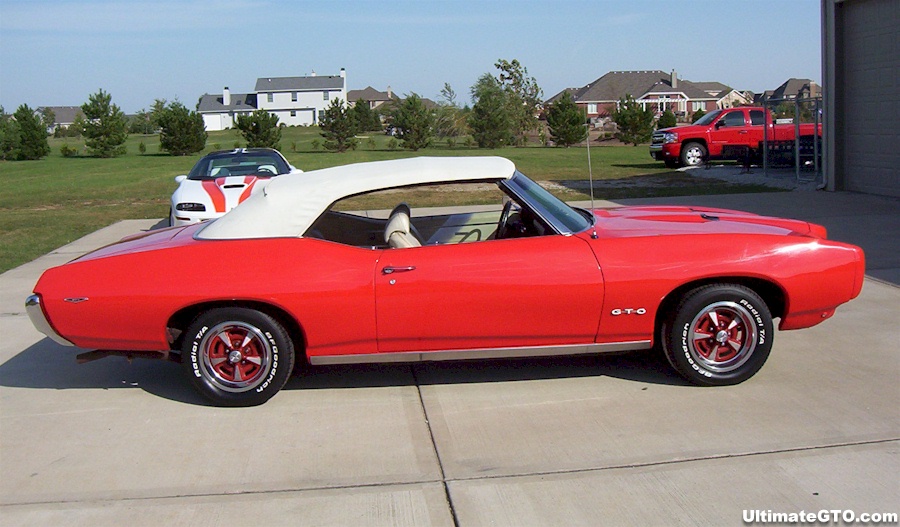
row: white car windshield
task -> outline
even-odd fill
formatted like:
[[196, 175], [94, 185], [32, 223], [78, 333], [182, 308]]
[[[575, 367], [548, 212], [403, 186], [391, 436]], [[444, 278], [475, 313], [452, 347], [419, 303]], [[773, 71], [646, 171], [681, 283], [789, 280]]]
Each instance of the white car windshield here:
[[200, 180], [231, 176], [247, 176], [270, 177], [290, 172], [288, 164], [278, 154], [271, 152], [226, 152], [207, 155], [195, 165], [187, 177], [192, 180]]

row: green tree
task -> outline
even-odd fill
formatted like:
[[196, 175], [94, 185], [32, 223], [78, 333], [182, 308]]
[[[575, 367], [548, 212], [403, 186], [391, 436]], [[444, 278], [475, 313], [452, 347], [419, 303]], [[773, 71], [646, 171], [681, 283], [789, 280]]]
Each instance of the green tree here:
[[47, 107], [43, 107], [38, 109], [38, 113], [40, 116], [42, 124], [46, 132], [55, 128], [56, 122], [56, 117], [55, 112], [51, 109]]
[[241, 132], [249, 148], [277, 148], [281, 139], [282, 133], [281, 129], [278, 125], [278, 116], [261, 109], [249, 114], [241, 114], [236, 117], [236, 126]]
[[167, 103], [166, 99], [155, 99], [148, 114], [148, 117], [151, 125], [152, 133], [160, 128], [159, 120], [163, 114], [167, 107]]
[[16, 159], [23, 160], [36, 160], [45, 156], [51, 152], [47, 138], [48, 137], [46, 129], [38, 113], [23, 103], [16, 111], [13, 116], [18, 126], [19, 132], [19, 146]]
[[434, 129], [437, 136], [443, 138], [453, 138], [468, 134], [468, 129], [466, 121], [466, 112], [459, 107], [456, 102], [456, 94], [449, 83], [445, 83], [444, 87], [441, 91], [441, 99], [438, 104], [438, 107], [435, 113], [435, 120]]
[[351, 116], [357, 132], [374, 131], [380, 131], [382, 128], [382, 124], [378, 115], [370, 106], [368, 101], [360, 99], [355, 102], [351, 110]]
[[508, 101], [512, 130], [517, 139], [516, 143], [524, 146], [527, 132], [535, 130], [539, 127], [538, 115], [543, 93], [533, 76], [528, 76], [527, 68], [514, 58], [511, 62], [501, 59], [494, 66], [500, 70], [498, 78], [503, 89], [507, 91], [509, 95]]
[[84, 126], [85, 146], [90, 154], [103, 158], [115, 157], [127, 153], [124, 144], [127, 138], [127, 122], [124, 114], [117, 105], [111, 103], [111, 95], [100, 89], [97, 93], [90, 96], [89, 101], [81, 106], [84, 117]]
[[656, 125], [657, 129], [661, 129], [675, 127], [677, 124], [676, 116], [672, 111], [667, 109], [662, 114], [658, 120]]
[[350, 148], [355, 148], [357, 140], [355, 139], [356, 129], [349, 110], [344, 105], [342, 99], [334, 99], [331, 103], [320, 115], [319, 119], [320, 133], [325, 140], [324, 147], [328, 150], [343, 152]]
[[5, 113], [4, 109], [0, 105], [0, 159], [5, 160], [17, 160], [21, 142], [19, 126], [15, 119], [9, 114]]
[[430, 145], [434, 135], [434, 114], [426, 108], [420, 96], [415, 93], [410, 93], [402, 102], [393, 113], [393, 123], [397, 132], [397, 136], [400, 140], [403, 148], [415, 151]]
[[581, 142], [587, 137], [586, 116], [584, 109], [577, 106], [569, 92], [565, 92], [561, 98], [548, 106], [547, 113], [547, 119], [551, 140], [558, 146], [568, 146]]
[[205, 148], [208, 135], [205, 128], [202, 117], [199, 113], [190, 110], [180, 103], [176, 101], [167, 106], [161, 113], [158, 120], [160, 127], [160, 147], [173, 155], [184, 155], [199, 152]]
[[706, 113], [703, 109], [699, 109], [692, 113], [691, 122], [694, 123], [704, 116]]
[[152, 134], [159, 128], [151, 122], [151, 115], [143, 109], [129, 119], [128, 130], [129, 134], [142, 134], [147, 135]]
[[618, 127], [617, 138], [624, 143], [630, 143], [636, 146], [641, 143], [646, 143], [650, 139], [653, 129], [654, 112], [650, 109], [646, 109], [628, 93], [618, 103], [612, 114], [612, 118]]
[[469, 115], [468, 123], [472, 131], [472, 137], [480, 148], [497, 148], [510, 143], [513, 139], [511, 131], [512, 122], [509, 113], [509, 97], [496, 78], [486, 72], [478, 80], [471, 90], [472, 97], [475, 102]]

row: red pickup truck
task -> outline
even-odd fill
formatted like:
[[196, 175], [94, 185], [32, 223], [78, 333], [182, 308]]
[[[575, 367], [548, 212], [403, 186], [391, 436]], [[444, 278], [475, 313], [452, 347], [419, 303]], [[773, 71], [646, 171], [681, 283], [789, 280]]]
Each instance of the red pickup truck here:
[[[777, 152], [780, 159], [790, 162], [793, 158], [797, 126], [793, 124], [773, 124], [771, 113], [760, 107], [737, 107], [712, 111], [691, 125], [656, 130], [651, 136], [650, 155], [670, 167], [699, 165], [710, 159], [743, 159], [748, 156], [756, 161], [760, 158], [764, 142], [764, 126], [769, 129], [765, 133], [770, 152]], [[822, 124], [802, 123], [799, 127], [801, 157], [812, 157], [816, 135], [821, 140]]]

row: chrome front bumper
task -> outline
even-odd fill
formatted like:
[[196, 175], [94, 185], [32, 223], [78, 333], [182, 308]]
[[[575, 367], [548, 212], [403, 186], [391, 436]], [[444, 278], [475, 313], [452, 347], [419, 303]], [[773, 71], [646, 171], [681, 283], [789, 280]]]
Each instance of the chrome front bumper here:
[[39, 295], [31, 295], [26, 300], [25, 304], [27, 313], [32, 323], [36, 329], [58, 343], [65, 346], [74, 346], [74, 344], [64, 338], [53, 329], [46, 317], [41, 306], [41, 299]]

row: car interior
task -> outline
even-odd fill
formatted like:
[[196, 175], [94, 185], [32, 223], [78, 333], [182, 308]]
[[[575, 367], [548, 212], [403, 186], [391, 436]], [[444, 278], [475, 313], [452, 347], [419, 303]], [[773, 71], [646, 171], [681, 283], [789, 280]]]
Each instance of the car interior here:
[[341, 208], [333, 206], [321, 216], [303, 236], [311, 238], [316, 238], [359, 247], [399, 249], [431, 245], [469, 243], [491, 240], [546, 235], [554, 232], [539, 217], [504, 195], [504, 206], [464, 206], [454, 207], [445, 214], [441, 209], [424, 208], [417, 214], [406, 201], [399, 201], [386, 216], [384, 210], [367, 211], [337, 210]]

